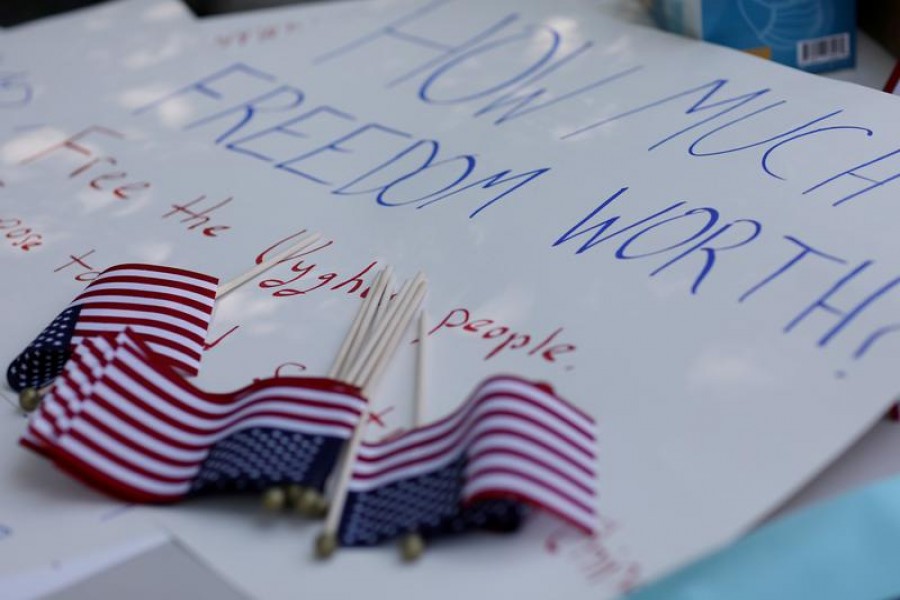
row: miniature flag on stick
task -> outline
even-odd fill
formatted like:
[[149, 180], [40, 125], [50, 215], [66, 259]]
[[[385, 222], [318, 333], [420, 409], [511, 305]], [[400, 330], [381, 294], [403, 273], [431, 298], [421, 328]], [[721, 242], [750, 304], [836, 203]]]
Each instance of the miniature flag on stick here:
[[16, 391], [45, 386], [61, 373], [75, 345], [85, 338], [103, 334], [117, 333], [128, 327], [143, 336], [153, 350], [172, 366], [192, 375], [198, 372], [199, 366], [216, 296], [218, 279], [204, 274], [170, 267], [144, 264], [122, 264], [105, 270], [21, 353], [12, 362], [7, 371], [8, 384]]
[[446, 418], [386, 442], [360, 445], [338, 531], [339, 544], [346, 546], [374, 545], [415, 531], [426, 538], [478, 528], [514, 530], [523, 518], [524, 504], [546, 510], [587, 533], [595, 531], [597, 490], [595, 459], [596, 434], [593, 419], [543, 387], [514, 377], [495, 377], [484, 382], [461, 408]]
[[215, 302], [280, 262], [315, 242], [321, 236], [303, 231], [292, 246], [220, 286], [217, 278], [200, 273], [171, 267], [143, 264], [123, 264], [106, 269], [11, 363], [7, 371], [7, 379], [10, 386], [20, 393], [20, 405], [29, 412], [38, 406], [42, 392], [61, 372], [75, 345], [85, 338], [105, 334], [115, 334], [129, 327], [144, 338], [151, 348], [174, 367], [189, 375], [197, 375]]
[[[186, 381], [129, 329], [117, 338], [113, 355], [99, 368], [100, 374], [87, 386], [75, 387], [75, 391], [88, 389], [90, 395], [68, 405], [73, 414], [57, 412], [52, 435], [43, 437], [43, 451], [64, 469], [92, 485], [128, 501], [164, 503], [203, 493], [237, 490], [259, 491], [273, 485], [294, 483], [322, 490], [344, 442], [350, 437], [367, 404], [355, 387], [327, 379], [285, 377], [261, 380], [230, 394], [207, 394]], [[56, 394], [65, 377], [56, 384], [50, 394]]]
[[29, 421], [28, 427], [21, 441], [23, 445], [42, 454], [47, 454], [49, 447], [54, 446], [64, 430], [63, 423], [71, 421], [80, 410], [82, 404], [90, 395], [94, 384], [102, 375], [103, 371], [114, 354], [117, 343], [127, 343], [128, 338], [123, 336], [102, 335], [82, 340], [72, 351], [71, 357], [64, 366], [63, 371], [49, 388], [43, 399], [38, 410]]
[[[380, 292], [372, 295], [360, 309], [360, 316], [351, 327], [350, 337], [359, 341], [341, 348], [338, 363], [343, 362], [339, 376], [360, 387], [367, 396], [376, 388], [398, 346], [402, 335], [426, 294], [427, 284], [421, 272], [403, 284], [395, 297], [391, 298], [387, 292], [389, 273], [381, 272], [374, 288]], [[340, 466], [333, 480], [331, 498], [322, 532], [315, 540], [315, 553], [321, 558], [329, 558], [339, 544], [338, 531], [355, 462], [369, 414], [368, 406], [349, 442]]]
[[[356, 316], [342, 342], [328, 375], [329, 379], [338, 379], [360, 388], [365, 387], [349, 377], [349, 371], [357, 363], [368, 355], [359, 356], [359, 350], [366, 337], [366, 333], [371, 327], [378, 309], [383, 308], [391, 276], [391, 268], [387, 267], [378, 273], [372, 285], [365, 294]], [[320, 517], [328, 510], [328, 502], [320, 490], [294, 485], [287, 488], [275, 487], [266, 490], [263, 496], [263, 506], [270, 510], [280, 510], [289, 502], [299, 514], [309, 517]], [[367, 420], [368, 416], [364, 415], [361, 420]]]

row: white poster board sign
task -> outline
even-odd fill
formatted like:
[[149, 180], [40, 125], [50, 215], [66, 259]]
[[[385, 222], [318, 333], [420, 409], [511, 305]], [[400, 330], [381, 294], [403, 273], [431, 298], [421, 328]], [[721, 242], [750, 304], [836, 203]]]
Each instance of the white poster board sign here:
[[146, 67], [155, 55], [159, 61], [169, 32], [177, 31], [180, 25], [193, 22], [193, 13], [179, 0], [119, 0], [25, 24], [5, 32], [0, 47], [0, 126], [5, 136], [42, 125], [79, 99], [77, 91], [93, 89], [111, 72], [143, 62]]
[[[322, 596], [344, 597], [377, 586], [381, 595], [426, 588], [436, 597], [498, 593], [526, 597], [605, 597], [686, 560], [744, 531], [833, 458], [887, 408], [899, 384], [892, 365], [900, 330], [893, 198], [900, 183], [900, 106], [889, 96], [805, 75], [738, 53], [609, 20], [585, 2], [455, 1], [360, 17], [295, 39], [288, 45], [252, 48], [238, 61], [215, 55], [120, 74], [119, 92], [65, 116], [52, 129], [10, 141], [2, 148], [3, 174], [21, 190], [15, 206], [41, 236], [40, 252], [7, 248], [2, 260], [15, 288], [28, 283], [30, 294], [2, 292], [6, 311], [29, 316], [11, 324], [6, 349], [21, 347], [84, 284], [75, 278], [125, 260], [151, 260], [200, 269], [228, 278], [303, 228], [322, 231], [326, 242], [219, 305], [201, 382], [216, 389], [231, 389], [276, 369], [324, 373], [369, 278], [378, 264], [391, 263], [405, 276], [423, 268], [430, 276], [431, 416], [448, 413], [485, 376], [508, 371], [551, 382], [561, 394], [597, 417], [600, 426], [601, 536], [583, 541], [548, 519], [536, 519], [518, 539], [460, 540], [440, 546], [416, 569], [402, 569], [391, 552], [344, 552], [331, 565], [313, 566], [304, 557], [318, 528], [289, 522], [264, 528], [226, 502], [161, 509], [154, 514], [255, 593], [289, 598], [301, 584]], [[372, 427], [374, 437], [408, 425], [411, 352], [407, 349], [374, 401], [386, 428]]]

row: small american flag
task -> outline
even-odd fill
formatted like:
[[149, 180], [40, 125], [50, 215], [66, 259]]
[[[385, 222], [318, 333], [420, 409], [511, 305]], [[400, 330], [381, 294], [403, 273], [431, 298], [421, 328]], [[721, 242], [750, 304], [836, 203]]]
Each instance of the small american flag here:
[[55, 445], [58, 438], [64, 431], [64, 424], [70, 421], [80, 411], [82, 402], [90, 396], [93, 384], [102, 374], [103, 370], [113, 355], [117, 344], [126, 343], [130, 337], [119, 334], [119, 336], [101, 335], [84, 339], [72, 349], [71, 357], [65, 364], [62, 372], [55, 380], [43, 398], [39, 408], [29, 421], [28, 427], [21, 441], [23, 445], [45, 455], [47, 448]]
[[173, 366], [190, 375], [197, 374], [216, 296], [218, 278], [199, 273], [170, 267], [142, 264], [123, 264], [105, 270], [13, 360], [7, 371], [7, 381], [16, 392], [28, 387], [42, 388], [60, 374], [71, 353], [71, 349], [83, 339], [103, 334], [116, 334], [128, 326], [145, 338], [152, 349]]
[[548, 387], [507, 376], [491, 378], [482, 384], [461, 408], [446, 418], [384, 442], [360, 445], [338, 534], [342, 546], [373, 545], [415, 531], [427, 538], [477, 528], [507, 530], [516, 529], [528, 506], [546, 510], [586, 532], [594, 532], [597, 521], [596, 507], [595, 426], [593, 419], [554, 394]]
[[[76, 395], [87, 389], [88, 395], [66, 403], [54, 415], [51, 434], [40, 438], [42, 452], [79, 479], [130, 502], [173, 502], [192, 495], [223, 491], [260, 491], [275, 485], [298, 484], [322, 490], [342, 447], [360, 419], [366, 402], [354, 387], [328, 379], [287, 377], [259, 380], [233, 393], [213, 394], [198, 389], [163, 362], [136, 333], [127, 330], [115, 340], [115, 348], [95, 379], [68, 388]], [[65, 376], [50, 390], [53, 395], [69, 382]], [[21, 443], [34, 447], [27, 435]], [[28, 428], [31, 435], [38, 429], [37, 425]]]

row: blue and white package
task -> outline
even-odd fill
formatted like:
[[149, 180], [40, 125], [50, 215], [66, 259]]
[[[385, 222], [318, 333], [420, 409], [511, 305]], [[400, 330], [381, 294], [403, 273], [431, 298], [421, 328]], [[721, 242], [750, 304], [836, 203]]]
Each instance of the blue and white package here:
[[655, 18], [663, 29], [750, 52], [805, 71], [820, 72], [853, 67], [855, 63], [856, 31], [855, 0], [652, 0], [652, 10]]

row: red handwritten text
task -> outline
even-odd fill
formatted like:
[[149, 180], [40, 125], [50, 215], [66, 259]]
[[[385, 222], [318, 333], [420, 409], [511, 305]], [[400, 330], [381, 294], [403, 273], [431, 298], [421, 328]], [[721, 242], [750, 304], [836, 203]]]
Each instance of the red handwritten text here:
[[56, 273], [69, 270], [71, 268], [75, 269], [70, 273], [75, 273], [74, 278], [77, 281], [86, 282], [97, 278], [103, 269], [93, 267], [86, 259], [95, 253], [95, 249], [92, 249], [79, 255], [71, 254], [68, 261], [52, 271]]
[[542, 337], [534, 334], [517, 332], [493, 319], [483, 318], [473, 319], [470, 310], [463, 308], [454, 308], [428, 334], [432, 335], [443, 330], [457, 329], [472, 336], [488, 342], [491, 348], [483, 360], [489, 360], [503, 353], [515, 351], [527, 352], [527, 356], [536, 356], [552, 364], [561, 355], [574, 352], [577, 348], [573, 343], [552, 343], [564, 332], [564, 328], [558, 328], [547, 335]]
[[[70, 170], [73, 160], [77, 161], [75, 168], [67, 172], [67, 179], [85, 179], [88, 188], [107, 194], [116, 200], [128, 200], [141, 191], [148, 189], [153, 185], [148, 181], [134, 180], [127, 170], [119, 168], [120, 159], [115, 156], [97, 153], [89, 143], [113, 142], [125, 140], [124, 134], [104, 126], [90, 126], [21, 160], [19, 164], [23, 166], [50, 159], [61, 161]], [[189, 201], [172, 203], [169, 211], [162, 214], [161, 219], [176, 218], [179, 223], [184, 224], [187, 231], [196, 231], [206, 237], [214, 238], [231, 229], [230, 225], [210, 223], [211, 215], [233, 201], [233, 196], [219, 201], [208, 200], [204, 193]]]
[[[348, 275], [319, 268], [318, 263], [308, 262], [308, 257], [325, 249], [333, 244], [333, 240], [326, 240], [315, 244], [312, 248], [301, 250], [280, 262], [290, 267], [284, 278], [274, 278], [262, 280], [257, 286], [264, 289], [274, 289], [272, 297], [288, 297], [307, 294], [320, 289], [330, 291], [357, 295], [362, 298], [366, 296], [370, 287], [365, 282], [365, 278], [378, 262], [373, 260], [352, 274]], [[291, 239], [303, 234], [304, 230], [281, 240], [272, 245], [257, 256], [255, 263], [259, 264], [266, 260], [266, 256], [278, 248], [288, 244]]]
[[220, 335], [216, 338], [212, 340], [205, 342], [203, 347], [204, 351], [208, 351], [214, 348], [220, 344], [224, 340], [240, 327], [239, 324], [231, 327], [228, 331]]
[[84, 159], [76, 168], [68, 173], [68, 178], [72, 179], [84, 177], [88, 179], [87, 184], [90, 189], [108, 193], [117, 199], [126, 200], [138, 192], [150, 188], [151, 184], [146, 181], [132, 181], [128, 172], [118, 168], [119, 159], [113, 156], [96, 156], [94, 151], [82, 140], [90, 136], [100, 135], [117, 139], [124, 139], [124, 134], [103, 126], [91, 126], [20, 161], [20, 165], [27, 165], [52, 157], [65, 156], [69, 159], [80, 157]]
[[[162, 215], [163, 220], [178, 214], [183, 217], [178, 222], [187, 225], [187, 230], [191, 231], [208, 224], [211, 219], [210, 215], [231, 202], [233, 198], [229, 197], [219, 202], [206, 202], [206, 195], [202, 195], [191, 201], [181, 204], [172, 204], [172, 210]], [[203, 235], [209, 237], [217, 237], [218, 233], [232, 229], [227, 225], [210, 225], [201, 230]]]
[[300, 23], [289, 22], [281, 24], [267, 25], [251, 29], [245, 29], [232, 33], [216, 35], [216, 43], [221, 47], [226, 48], [232, 46], [244, 46], [251, 43], [255, 43], [271, 41], [299, 31], [302, 27]]
[[559, 529], [550, 534], [545, 540], [544, 547], [548, 554], [561, 557], [574, 566], [591, 584], [607, 586], [620, 593], [626, 593], [637, 587], [641, 582], [642, 570], [639, 563], [629, 558], [624, 548], [614, 546], [613, 537], [619, 526], [616, 522], [604, 517], [601, 521], [600, 529], [592, 536], [586, 536], [568, 527]]
[[41, 234], [36, 232], [32, 227], [26, 226], [21, 219], [4, 217], [0, 219], [0, 232], [12, 247], [26, 252], [32, 249], [42, 245], [43, 238]]

